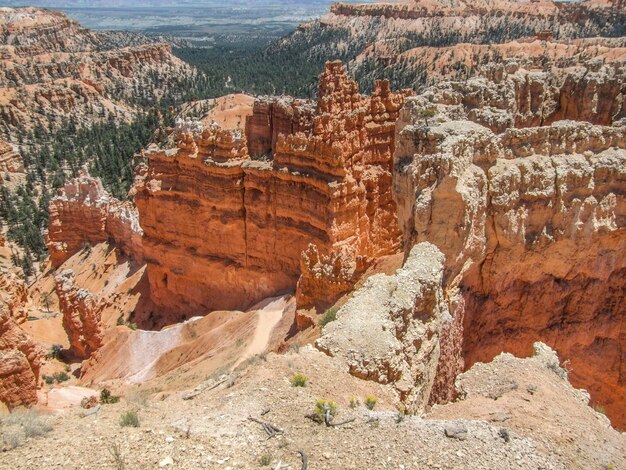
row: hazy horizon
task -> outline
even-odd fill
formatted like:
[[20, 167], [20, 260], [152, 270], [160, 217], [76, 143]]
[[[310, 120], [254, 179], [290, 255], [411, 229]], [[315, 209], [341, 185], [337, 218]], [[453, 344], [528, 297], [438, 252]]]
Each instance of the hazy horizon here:
[[[232, 32], [238, 24], [244, 29], [257, 28], [267, 25], [273, 28], [279, 25], [285, 27], [315, 18], [327, 12], [333, 0], [260, 0], [253, 2], [242, 0], [232, 0], [227, 3], [216, 0], [182, 0], [174, 3], [166, 0], [141, 0], [137, 1], [125, 0], [110, 1], [100, 0], [80, 0], [71, 2], [60, 0], [42, 0], [31, 2], [20, 0], [0, 0], [0, 7], [33, 6], [61, 10], [87, 27], [95, 29], [111, 29], [137, 31], [169, 32], [182, 30], [201, 31], [226, 28]], [[370, 3], [374, 0], [361, 0], [353, 3]]]

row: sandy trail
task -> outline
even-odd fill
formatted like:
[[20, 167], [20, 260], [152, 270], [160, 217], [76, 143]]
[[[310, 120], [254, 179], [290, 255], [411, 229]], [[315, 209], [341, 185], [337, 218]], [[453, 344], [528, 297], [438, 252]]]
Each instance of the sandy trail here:
[[266, 351], [272, 331], [281, 319], [288, 303], [289, 297], [284, 295], [283, 297], [275, 297], [266, 299], [253, 307], [248, 312], [252, 312], [256, 311], [257, 318], [257, 324], [252, 341], [240, 358], [234, 364], [233, 369], [249, 358]]

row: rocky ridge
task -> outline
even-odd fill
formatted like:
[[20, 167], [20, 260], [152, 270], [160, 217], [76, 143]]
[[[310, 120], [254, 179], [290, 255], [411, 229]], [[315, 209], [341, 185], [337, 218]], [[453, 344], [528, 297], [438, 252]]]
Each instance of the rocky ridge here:
[[[572, 45], [572, 41], [585, 41], [593, 39], [609, 42], [622, 39], [626, 34], [623, 28], [626, 12], [619, 1], [569, 2], [466, 1], [461, 2], [435, 0], [415, 2], [380, 2], [364, 4], [340, 3], [332, 5], [330, 13], [317, 20], [301, 25], [298, 30], [274, 44], [270, 52], [277, 54], [290, 54], [295, 51], [314, 60], [320, 56], [342, 59], [363, 90], [368, 91], [375, 78], [389, 79], [393, 88], [411, 87], [419, 91], [440, 80], [441, 75], [461, 79], [474, 75], [479, 66], [490, 60], [499, 61], [511, 44], [537, 42], [534, 46], [523, 45], [524, 50], [517, 54], [520, 59], [533, 49], [540, 49], [537, 59], [548, 66], [551, 44]], [[559, 54], [554, 63], [581, 52], [572, 48], [568, 55]], [[588, 58], [598, 52], [590, 46], [585, 53]]]
[[29, 7], [25, 8], [3, 8], [0, 12], [0, 114], [3, 124], [0, 128], [2, 138], [15, 144], [23, 142], [25, 136], [36, 127], [58, 131], [71, 117], [78, 128], [114, 116], [120, 120], [130, 120], [137, 113], [136, 104], [153, 101], [176, 92], [183, 81], [195, 76], [196, 70], [173, 56], [169, 45], [149, 43], [147, 38], [126, 33], [95, 32], [84, 28], [61, 13]]

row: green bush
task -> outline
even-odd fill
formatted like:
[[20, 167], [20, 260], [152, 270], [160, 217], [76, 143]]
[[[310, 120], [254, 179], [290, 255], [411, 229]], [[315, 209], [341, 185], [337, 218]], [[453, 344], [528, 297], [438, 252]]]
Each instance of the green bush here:
[[139, 427], [139, 418], [137, 412], [132, 410], [129, 410], [123, 414], [120, 418], [120, 426], [125, 427]]
[[272, 456], [268, 454], [264, 454], [259, 458], [259, 462], [261, 466], [269, 466], [272, 460]]
[[323, 327], [329, 323], [336, 320], [337, 318], [337, 313], [338, 309], [336, 308], [330, 308], [325, 312], [323, 316], [320, 320], [319, 323], [320, 326]]
[[70, 379], [69, 375], [64, 371], [60, 372], [58, 372], [54, 374], [53, 375], [54, 379], [59, 383], [65, 382], [66, 381]]
[[291, 383], [293, 387], [305, 387], [308, 380], [308, 379], [305, 375], [298, 373], [297, 373], [291, 378]]
[[113, 396], [110, 391], [106, 388], [101, 389], [100, 398], [100, 403], [105, 404], [113, 404], [119, 402], [119, 397], [117, 396]]
[[360, 403], [357, 397], [353, 396], [350, 399], [349, 407], [352, 409], [356, 409]]
[[369, 410], [373, 410], [375, 407], [377, 403], [377, 399], [375, 396], [367, 395], [365, 399], [365, 405]]

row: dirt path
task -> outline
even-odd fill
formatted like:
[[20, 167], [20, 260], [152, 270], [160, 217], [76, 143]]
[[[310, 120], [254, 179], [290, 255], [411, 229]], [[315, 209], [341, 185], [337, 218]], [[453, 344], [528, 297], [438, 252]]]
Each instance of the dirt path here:
[[252, 341], [246, 350], [233, 366], [233, 369], [250, 357], [265, 352], [273, 329], [281, 319], [288, 302], [288, 296], [269, 298], [254, 306], [250, 311], [256, 310], [256, 314], [258, 318], [256, 327]]

